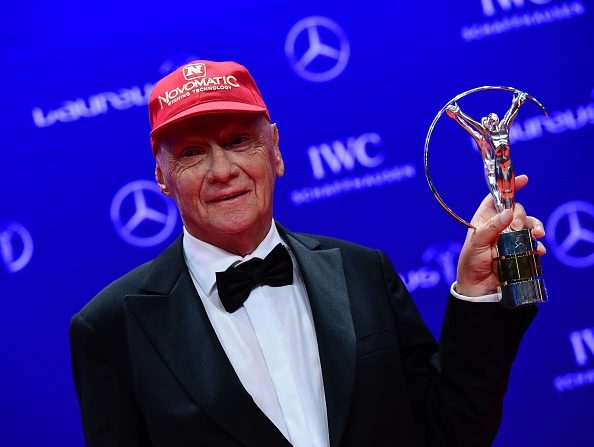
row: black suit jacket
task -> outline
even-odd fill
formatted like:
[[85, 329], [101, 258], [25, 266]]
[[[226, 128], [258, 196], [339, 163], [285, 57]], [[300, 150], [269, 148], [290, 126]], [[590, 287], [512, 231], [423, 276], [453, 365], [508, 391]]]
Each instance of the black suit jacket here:
[[[304, 279], [311, 306], [318, 343], [325, 391], [331, 446], [489, 446], [498, 428], [509, 371], [523, 333], [536, 312], [532, 306], [509, 312], [494, 303], [468, 303], [450, 296], [439, 345], [424, 325], [406, 289], [384, 253], [335, 239], [291, 233], [279, 227], [280, 233], [294, 254]], [[139, 267], [105, 288], [72, 319], [70, 333], [74, 374], [87, 446], [194, 446], [287, 446], [291, 445], [261, 411], [243, 387], [224, 352], [201, 303], [184, 262], [181, 237], [155, 259]]]

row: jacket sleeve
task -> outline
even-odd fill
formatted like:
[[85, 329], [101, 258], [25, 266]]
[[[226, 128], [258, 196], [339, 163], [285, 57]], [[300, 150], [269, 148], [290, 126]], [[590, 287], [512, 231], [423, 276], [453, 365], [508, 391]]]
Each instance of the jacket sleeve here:
[[122, 366], [118, 361], [118, 354], [106, 345], [103, 338], [99, 337], [86, 319], [79, 313], [72, 318], [70, 326], [71, 358], [75, 384], [79, 402], [85, 439], [87, 447], [147, 447], [151, 445], [143, 419], [135, 401], [129, 384], [126, 379]]
[[410, 400], [415, 419], [418, 444], [423, 446], [464, 447], [485, 447], [491, 444], [497, 432], [502, 412], [503, 397], [507, 387], [510, 370], [522, 337], [537, 311], [535, 305], [511, 310], [504, 308], [497, 303], [478, 303], [463, 301], [450, 295], [443, 322], [439, 343], [435, 343], [430, 332], [423, 322], [410, 295], [387, 257], [382, 252], [381, 257], [388, 294], [397, 324], [401, 350], [401, 357]]

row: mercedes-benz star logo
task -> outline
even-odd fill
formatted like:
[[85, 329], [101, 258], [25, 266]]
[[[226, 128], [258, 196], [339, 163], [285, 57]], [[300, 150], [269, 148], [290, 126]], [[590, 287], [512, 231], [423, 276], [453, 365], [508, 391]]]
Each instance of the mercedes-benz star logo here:
[[22, 224], [12, 221], [0, 223], [0, 258], [5, 268], [8, 272], [13, 273], [20, 271], [28, 264], [32, 257], [33, 251], [33, 240], [28, 230]]
[[285, 53], [292, 67], [298, 75], [309, 81], [316, 82], [323, 82], [331, 80], [340, 75], [347, 65], [350, 55], [350, 45], [345, 32], [338, 24], [329, 18], [317, 16], [311, 16], [301, 20], [292, 27], [287, 36], [285, 43]]
[[550, 216], [547, 223], [547, 240], [558, 260], [568, 266], [576, 268], [585, 268], [594, 265], [594, 204], [583, 201], [572, 201], [559, 206]]
[[128, 183], [117, 192], [111, 204], [110, 216], [115, 229], [119, 236], [128, 243], [135, 246], [146, 247], [157, 245], [167, 239], [174, 229], [177, 219], [177, 212], [173, 202], [163, 196], [154, 182], [145, 180], [139, 180]]

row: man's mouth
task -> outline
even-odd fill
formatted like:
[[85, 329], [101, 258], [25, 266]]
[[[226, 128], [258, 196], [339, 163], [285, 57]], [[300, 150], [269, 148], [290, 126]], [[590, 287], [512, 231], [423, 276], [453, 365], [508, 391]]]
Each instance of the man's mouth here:
[[213, 199], [211, 202], [216, 203], [230, 201], [237, 198], [247, 194], [247, 191], [239, 191], [241, 192], [237, 192], [221, 196]]

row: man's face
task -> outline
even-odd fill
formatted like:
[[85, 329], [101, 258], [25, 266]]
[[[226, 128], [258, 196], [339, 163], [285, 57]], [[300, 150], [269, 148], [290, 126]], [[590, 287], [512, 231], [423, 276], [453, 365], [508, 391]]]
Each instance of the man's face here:
[[490, 113], [486, 119], [486, 124], [484, 124], [487, 129], [491, 131], [496, 130], [499, 122], [499, 119], [496, 113]]
[[264, 116], [256, 114], [238, 113], [208, 115], [189, 119], [171, 126], [159, 140], [156, 157], [156, 178], [162, 191], [175, 200], [186, 228], [195, 237], [231, 252], [243, 255], [251, 253], [266, 235], [272, 220], [272, 207], [275, 178], [284, 174], [284, 164], [278, 146], [278, 132], [275, 124], [270, 124]]

